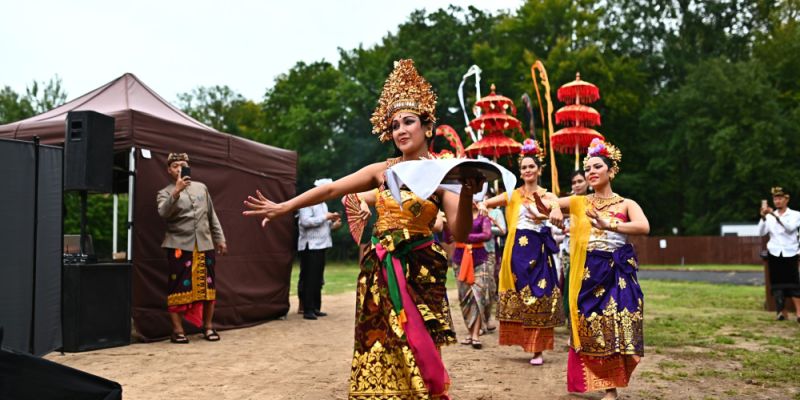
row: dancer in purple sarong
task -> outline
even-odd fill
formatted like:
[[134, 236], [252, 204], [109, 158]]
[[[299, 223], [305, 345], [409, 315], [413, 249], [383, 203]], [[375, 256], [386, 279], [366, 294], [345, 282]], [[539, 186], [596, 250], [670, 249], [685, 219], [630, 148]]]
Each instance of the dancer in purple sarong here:
[[622, 154], [612, 145], [595, 139], [590, 146], [584, 165], [587, 179], [594, 190], [593, 194], [559, 199], [560, 209], [554, 209], [550, 215], [552, 223], [559, 224], [563, 217], [561, 209], [568, 210], [570, 217], [570, 269], [567, 292], [570, 323], [570, 346], [567, 371], [567, 387], [570, 392], [605, 390], [605, 399], [617, 399], [617, 388], [626, 387], [635, 368], [644, 354], [643, 325], [643, 294], [637, 278], [638, 262], [633, 247], [627, 241], [628, 235], [643, 235], [649, 233], [649, 223], [640, 206], [634, 201], [620, 196], [612, 191], [611, 182], [618, 173]]

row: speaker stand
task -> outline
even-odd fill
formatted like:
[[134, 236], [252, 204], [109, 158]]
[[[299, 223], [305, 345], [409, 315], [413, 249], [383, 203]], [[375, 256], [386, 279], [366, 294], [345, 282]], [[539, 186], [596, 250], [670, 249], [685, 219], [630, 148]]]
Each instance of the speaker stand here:
[[86, 243], [87, 217], [87, 199], [88, 195], [86, 190], [82, 190], [78, 193], [80, 193], [80, 240], [79, 251], [82, 256], [86, 255]]

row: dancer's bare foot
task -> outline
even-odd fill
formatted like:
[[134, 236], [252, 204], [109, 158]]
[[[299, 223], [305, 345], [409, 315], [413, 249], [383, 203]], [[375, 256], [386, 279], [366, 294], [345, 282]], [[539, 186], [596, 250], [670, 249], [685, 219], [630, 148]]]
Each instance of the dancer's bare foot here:
[[536, 354], [535, 352], [533, 357], [529, 362], [530, 364], [534, 366], [539, 366], [543, 365], [543, 361], [542, 352], [537, 352]]
[[619, 398], [618, 395], [617, 390], [615, 389], [607, 389], [606, 392], [605, 396], [602, 398], [605, 400], [615, 400]]

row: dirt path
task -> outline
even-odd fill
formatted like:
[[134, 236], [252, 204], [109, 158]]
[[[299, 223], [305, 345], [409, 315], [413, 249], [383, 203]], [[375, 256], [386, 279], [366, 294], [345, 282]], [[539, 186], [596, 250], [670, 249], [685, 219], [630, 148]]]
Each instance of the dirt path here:
[[[163, 342], [133, 345], [84, 353], [65, 354], [51, 353], [48, 359], [122, 383], [125, 400], [166, 399], [222, 400], [227, 399], [346, 399], [352, 351], [355, 295], [349, 293], [324, 297], [324, 309], [330, 315], [315, 321], [304, 321], [299, 314], [291, 313], [286, 320], [272, 321], [255, 327], [221, 332], [222, 340], [216, 343], [206, 342], [198, 336], [192, 336], [190, 345], [179, 345]], [[473, 400], [538, 399], [599, 399], [601, 394], [572, 395], [566, 394], [566, 331], [562, 328], [556, 332], [556, 351], [545, 353], [546, 364], [540, 368], [528, 365], [529, 357], [518, 348], [497, 346], [497, 333], [482, 336], [484, 348], [478, 351], [463, 345], [448, 346], [443, 351], [443, 356], [452, 380], [451, 394], [453, 399]], [[660, 356], [644, 358], [644, 363], [634, 375], [631, 387], [623, 392], [626, 399], [659, 398], [661, 393], [681, 393], [683, 398], [699, 398], [686, 395], [692, 392], [699, 395], [696, 389], [687, 391], [678, 384], [662, 385], [649, 379], [638, 379], [642, 371], [655, 370]], [[456, 302], [451, 302], [459, 339], [467, 333]], [[296, 300], [292, 299], [292, 311], [296, 310]], [[454, 299], [457, 293], [450, 291], [450, 298]]]

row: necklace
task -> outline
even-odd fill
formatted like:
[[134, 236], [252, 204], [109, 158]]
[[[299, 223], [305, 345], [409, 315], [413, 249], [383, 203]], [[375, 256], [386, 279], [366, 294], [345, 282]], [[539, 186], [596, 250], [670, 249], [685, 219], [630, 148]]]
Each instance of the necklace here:
[[615, 193], [612, 193], [612, 196], [605, 198], [597, 197], [595, 193], [586, 197], [590, 197], [590, 202], [595, 210], [603, 210], [613, 205], [618, 204], [624, 201], [624, 198]]
[[544, 195], [547, 191], [545, 188], [539, 187], [535, 190], [531, 192], [527, 191], [524, 185], [519, 188], [521, 198], [522, 196], [523, 203], [528, 204], [535, 201], [533, 194], [535, 193], [539, 194], [540, 197]]

